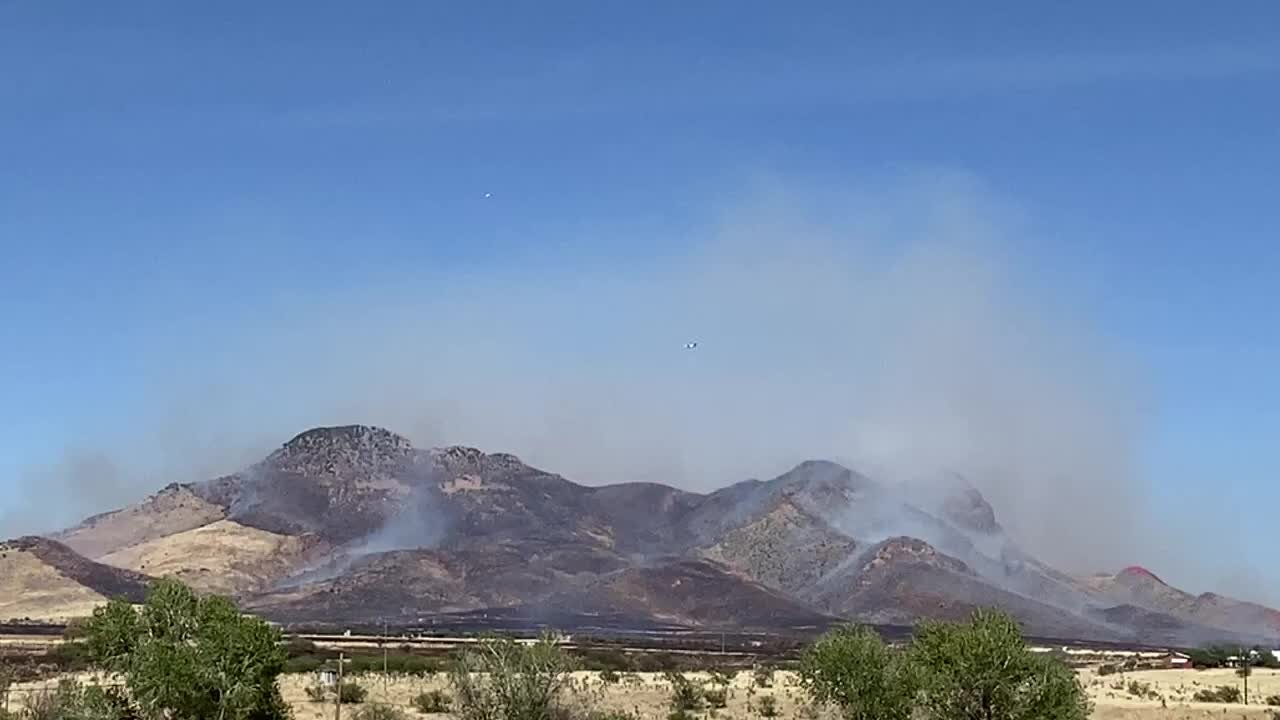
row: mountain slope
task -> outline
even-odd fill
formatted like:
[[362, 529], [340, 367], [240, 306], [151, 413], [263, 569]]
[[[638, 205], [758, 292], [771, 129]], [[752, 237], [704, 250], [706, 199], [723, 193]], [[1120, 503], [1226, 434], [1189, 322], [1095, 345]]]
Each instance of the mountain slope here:
[[24, 537], [0, 544], [0, 619], [26, 619], [48, 621], [62, 621], [91, 614], [92, 609], [112, 597], [123, 597], [137, 603], [143, 599], [148, 578], [142, 575], [91, 561], [58, 542], [38, 537]]
[[226, 515], [224, 509], [200, 497], [188, 486], [170, 485], [154, 495], [133, 506], [91, 517], [71, 528], [56, 534], [52, 538], [87, 557], [96, 559], [125, 547], [152, 540], [164, 538], [180, 532], [191, 530], [221, 519]]
[[764, 585], [745, 581], [717, 563], [692, 559], [673, 559], [635, 567], [631, 567], [601, 576], [580, 589], [559, 592], [548, 599], [545, 606], [585, 614], [623, 613], [635, 617], [648, 616], [660, 622], [685, 625], [734, 626], [741, 628], [785, 628], [829, 623], [832, 618]]
[[150, 539], [118, 549], [98, 559], [105, 564], [152, 575], [176, 577], [199, 591], [231, 595], [252, 591], [274, 583], [276, 579], [286, 574], [312, 550], [320, 546], [314, 536], [294, 536], [271, 533], [227, 520], [217, 520], [201, 527], [174, 533], [166, 537]]
[[899, 537], [881, 542], [825, 578], [807, 594], [816, 604], [842, 616], [856, 617], [878, 624], [909, 625], [925, 619], [962, 620], [979, 608], [999, 607], [1013, 614], [1038, 636], [1065, 638], [1102, 639], [1124, 636], [1123, 630], [1102, 625], [1047, 603], [1022, 596], [997, 587], [986, 581], [961, 561], [941, 553], [924, 541], [915, 538]]

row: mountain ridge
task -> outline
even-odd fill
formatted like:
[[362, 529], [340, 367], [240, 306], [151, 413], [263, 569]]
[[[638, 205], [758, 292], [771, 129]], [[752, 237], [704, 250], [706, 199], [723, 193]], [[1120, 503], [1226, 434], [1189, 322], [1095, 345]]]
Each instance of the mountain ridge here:
[[[169, 485], [135, 505], [98, 514], [51, 537], [86, 559], [131, 572], [176, 575], [203, 590], [231, 593], [249, 609], [271, 618], [347, 621], [502, 608], [575, 608], [597, 614], [619, 609], [627, 617], [665, 625], [812, 623], [840, 618], [897, 624], [963, 615], [975, 607], [1000, 606], [1013, 612], [1030, 630], [1046, 636], [1130, 641], [1158, 636], [1163, 643], [1208, 635], [1280, 637], [1280, 612], [1218, 595], [1200, 599], [1169, 587], [1147, 570], [1077, 580], [1028, 555], [1006, 534], [989, 502], [964, 477], [939, 478], [925, 494], [907, 492], [830, 461], [809, 460], [770, 480], [745, 480], [706, 494], [649, 482], [588, 487], [526, 464], [515, 455], [462, 446], [421, 449], [387, 429], [352, 424], [306, 430], [241, 472], [196, 483]], [[671, 596], [657, 599], [662, 581]]]

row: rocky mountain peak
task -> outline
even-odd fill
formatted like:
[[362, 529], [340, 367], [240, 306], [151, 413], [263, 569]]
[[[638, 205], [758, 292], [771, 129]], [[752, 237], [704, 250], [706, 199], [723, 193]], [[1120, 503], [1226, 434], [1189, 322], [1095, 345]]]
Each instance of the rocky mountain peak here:
[[430, 449], [429, 454], [435, 465], [442, 468], [450, 475], [469, 473], [478, 473], [488, 471], [501, 473], [525, 468], [524, 464], [517, 456], [506, 453], [487, 454], [478, 448], [464, 446], [449, 446]]
[[398, 464], [413, 453], [413, 447], [408, 439], [382, 428], [360, 425], [313, 428], [294, 437], [268, 458], [268, 462], [277, 467], [308, 474], [329, 475], [351, 470], [369, 472]]
[[847, 501], [849, 497], [860, 492], [879, 489], [878, 485], [868, 478], [834, 462], [823, 460], [806, 460], [772, 482], [779, 484], [790, 494], [794, 493], [823, 502], [835, 501], [837, 497]]
[[284, 444], [284, 449], [291, 452], [305, 452], [331, 448], [350, 449], [369, 449], [393, 452], [411, 450], [412, 446], [409, 440], [384, 428], [361, 425], [345, 425], [347, 426], [318, 427], [302, 432]]
[[942, 503], [942, 514], [949, 520], [964, 528], [986, 534], [998, 532], [1000, 527], [996, 520], [993, 508], [976, 488], [966, 487], [955, 490], [946, 496]]
[[876, 545], [868, 552], [864, 567], [867, 572], [881, 567], [904, 563], [920, 563], [964, 574], [972, 574], [972, 570], [963, 562], [939, 552], [927, 542], [913, 537], [900, 536], [887, 539]]
[[456, 445], [431, 449], [430, 454], [439, 461], [450, 464], [477, 464], [487, 456], [484, 452], [474, 447]]
[[1125, 568], [1117, 574], [1116, 579], [1133, 582], [1153, 582], [1161, 586], [1167, 585], [1162, 579], [1149, 570], [1141, 566], [1134, 565]]

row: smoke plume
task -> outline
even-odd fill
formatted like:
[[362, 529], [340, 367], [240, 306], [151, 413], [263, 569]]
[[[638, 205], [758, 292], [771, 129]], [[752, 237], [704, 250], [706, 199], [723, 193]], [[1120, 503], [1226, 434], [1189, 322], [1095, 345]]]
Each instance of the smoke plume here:
[[[490, 268], [386, 277], [363, 288], [276, 300], [234, 330], [215, 330], [174, 342], [186, 348], [217, 348], [216, 360], [175, 352], [156, 361], [156, 418], [185, 415], [174, 407], [200, 407], [199, 427], [235, 428], [238, 450], [276, 443], [309, 426], [354, 423], [384, 425], [425, 446], [459, 443], [509, 453], [584, 484], [652, 480], [703, 491], [749, 477], [770, 477], [807, 458], [832, 458], [882, 480], [907, 480], [944, 472], [961, 473], [990, 500], [1002, 525], [1031, 552], [1067, 570], [1088, 571], [1139, 561], [1178, 575], [1149, 537], [1148, 490], [1137, 466], [1145, 396], [1137, 375], [1106, 342], [1037, 258], [1033, 223], [967, 177], [942, 174], [837, 190], [768, 183], [730, 199], [675, 252], [666, 244], [654, 257], [537, 265], [495, 258]], [[141, 457], [158, 450], [139, 442]]]

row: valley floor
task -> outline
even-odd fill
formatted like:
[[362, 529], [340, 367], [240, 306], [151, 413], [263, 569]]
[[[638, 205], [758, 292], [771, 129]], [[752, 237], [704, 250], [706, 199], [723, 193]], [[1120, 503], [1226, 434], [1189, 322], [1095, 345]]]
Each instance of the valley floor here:
[[[1142, 671], [1101, 677], [1089, 669], [1079, 674], [1095, 705], [1093, 717], [1099, 720], [1194, 720], [1216, 718], [1271, 720], [1274, 709], [1262, 704], [1265, 697], [1280, 694], [1280, 671], [1256, 670], [1249, 683], [1251, 705], [1199, 703], [1190, 699], [1197, 691], [1225, 685], [1242, 685], [1232, 670], [1183, 671]], [[660, 673], [623, 674], [618, 683], [605, 686], [598, 673], [579, 672], [572, 677], [570, 699], [576, 706], [589, 709], [624, 711], [644, 720], [665, 720], [669, 711], [670, 687]], [[809, 709], [793, 674], [778, 671], [770, 688], [756, 688], [750, 673], [743, 672], [736, 675], [727, 690], [727, 707], [715, 713], [718, 718], [760, 718], [761, 698], [774, 697], [778, 716], [781, 720], [834, 720], [835, 714]], [[409, 717], [423, 717], [412, 708], [412, 699], [419, 693], [435, 689], [448, 690], [446, 675], [427, 678], [396, 676], [366, 675], [353, 678], [368, 690], [368, 701], [395, 705]], [[292, 675], [282, 678], [281, 687], [298, 720], [321, 720], [334, 717], [333, 705], [310, 702], [305, 689], [314, 682], [310, 675]], [[28, 694], [41, 685], [17, 686], [10, 700], [12, 710], [19, 710]], [[343, 706], [343, 717], [353, 718], [358, 706]], [[688, 673], [690, 679], [709, 680], [708, 674]]]

